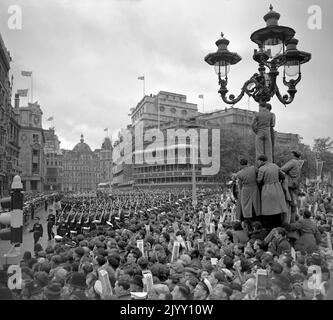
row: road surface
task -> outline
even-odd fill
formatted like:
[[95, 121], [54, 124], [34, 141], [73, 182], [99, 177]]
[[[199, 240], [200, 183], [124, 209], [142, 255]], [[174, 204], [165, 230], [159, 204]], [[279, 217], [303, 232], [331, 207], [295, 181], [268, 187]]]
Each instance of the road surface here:
[[[27, 226], [23, 231], [23, 242], [21, 246], [21, 258], [25, 251], [30, 251], [34, 256], [34, 246], [33, 233], [28, 231], [33, 228], [32, 227], [35, 222], [30, 220]], [[43, 207], [35, 212], [35, 217], [40, 217], [40, 222], [43, 226], [43, 236], [39, 242], [42, 246], [44, 250], [49, 243], [47, 233], [47, 228], [46, 224], [47, 214]], [[16, 264], [17, 258], [7, 258], [3, 256], [10, 250], [11, 246], [10, 241], [0, 240], [0, 269], [2, 269], [3, 264]]]

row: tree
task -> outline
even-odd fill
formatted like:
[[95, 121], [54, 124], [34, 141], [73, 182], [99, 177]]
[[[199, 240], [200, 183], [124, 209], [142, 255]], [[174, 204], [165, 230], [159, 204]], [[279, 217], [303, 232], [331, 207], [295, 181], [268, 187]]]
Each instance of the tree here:
[[255, 153], [253, 140], [253, 136], [245, 136], [240, 134], [236, 131], [229, 128], [221, 128], [220, 135], [220, 166], [219, 179], [222, 181], [226, 181], [230, 179], [231, 173], [239, 171], [240, 167], [239, 162], [240, 158], [244, 157], [244, 158], [248, 159], [249, 163], [254, 163]]
[[333, 173], [333, 154], [331, 151], [333, 148], [333, 142], [330, 137], [325, 137], [327, 138], [318, 138], [314, 139], [314, 143], [313, 150], [315, 154], [317, 159], [319, 159], [324, 162], [322, 172], [323, 174], [328, 173]]
[[323, 153], [324, 152], [331, 152], [329, 151], [333, 149], [333, 142], [330, 137], [325, 137], [327, 138], [318, 138], [314, 139], [314, 142], [313, 151], [319, 154]]

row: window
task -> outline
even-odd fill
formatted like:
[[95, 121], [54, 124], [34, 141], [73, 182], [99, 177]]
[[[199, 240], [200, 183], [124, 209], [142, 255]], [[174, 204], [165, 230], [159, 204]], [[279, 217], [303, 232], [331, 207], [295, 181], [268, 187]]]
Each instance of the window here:
[[34, 148], [33, 152], [33, 156], [38, 156], [38, 150], [35, 150]]
[[37, 134], [33, 134], [33, 143], [39, 143], [39, 135]]
[[38, 163], [33, 163], [32, 166], [32, 174], [38, 174], [39, 172], [39, 168]]
[[36, 191], [36, 189], [37, 191], [38, 181], [31, 181], [31, 190]]

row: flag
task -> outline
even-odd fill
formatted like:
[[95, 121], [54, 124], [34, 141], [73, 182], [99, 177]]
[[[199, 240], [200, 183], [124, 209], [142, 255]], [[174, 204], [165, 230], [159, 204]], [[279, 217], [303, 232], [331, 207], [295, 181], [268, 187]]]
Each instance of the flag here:
[[32, 76], [32, 71], [21, 71], [21, 75], [23, 76], [30, 77]]
[[54, 117], [53, 119], [53, 116], [50, 117], [46, 120], [49, 121], [53, 121]]
[[203, 99], [204, 97], [204, 95], [203, 94], [199, 94], [198, 97], [198, 98]]
[[145, 77], [144, 76], [140, 76], [139, 78], [138, 76], [138, 80], [145, 80]]
[[28, 89], [18, 89], [17, 92], [19, 95], [19, 96], [23, 97], [27, 97], [28, 93]]
[[105, 128], [104, 131], [108, 131], [108, 128]]

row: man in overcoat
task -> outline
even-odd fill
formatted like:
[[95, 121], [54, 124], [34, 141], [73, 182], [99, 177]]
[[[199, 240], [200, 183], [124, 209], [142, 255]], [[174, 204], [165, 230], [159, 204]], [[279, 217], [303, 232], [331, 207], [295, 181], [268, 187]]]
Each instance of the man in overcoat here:
[[240, 196], [239, 198], [241, 206], [242, 216], [245, 220], [248, 219], [254, 218], [261, 215], [260, 204], [260, 195], [257, 183], [256, 176], [256, 169], [253, 165], [249, 165], [247, 159], [241, 159], [240, 164], [242, 168], [240, 171], [235, 174], [235, 176], [238, 180], [240, 185]]
[[259, 170], [258, 172], [257, 181], [259, 185], [262, 185], [261, 198], [261, 213], [265, 218], [266, 223], [268, 228], [277, 227], [281, 225], [281, 214], [286, 213], [288, 209], [286, 202], [285, 197], [280, 181], [284, 179], [284, 174], [276, 164], [267, 161], [267, 157], [264, 155], [257, 157]]
[[259, 112], [257, 112], [254, 118], [252, 125], [252, 130], [256, 135], [255, 140], [255, 144], [256, 158], [261, 155], [266, 155], [268, 162], [272, 162], [273, 160], [272, 134], [272, 131], [275, 126], [275, 115], [267, 109], [271, 106], [268, 104], [261, 104], [259, 107]]

